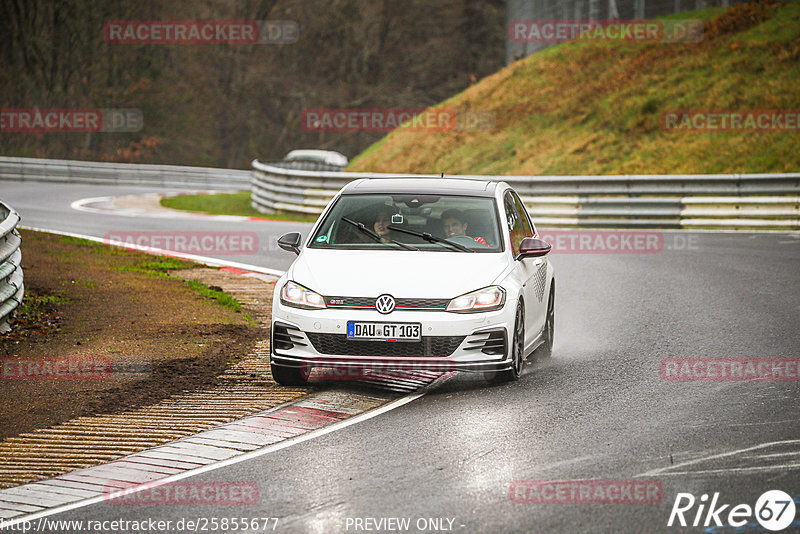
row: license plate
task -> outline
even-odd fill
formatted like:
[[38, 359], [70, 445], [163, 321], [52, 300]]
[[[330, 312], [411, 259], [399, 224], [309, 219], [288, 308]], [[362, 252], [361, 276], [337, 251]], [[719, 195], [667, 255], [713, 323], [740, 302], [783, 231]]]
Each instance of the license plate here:
[[421, 324], [417, 323], [387, 323], [365, 322], [347, 322], [347, 338], [351, 340], [371, 340], [394, 341], [421, 341]]

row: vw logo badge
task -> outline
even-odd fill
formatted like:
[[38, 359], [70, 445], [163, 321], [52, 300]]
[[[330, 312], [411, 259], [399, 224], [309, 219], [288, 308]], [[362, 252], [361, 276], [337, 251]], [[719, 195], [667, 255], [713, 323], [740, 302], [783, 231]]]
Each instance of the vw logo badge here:
[[378, 297], [375, 304], [375, 308], [382, 314], [388, 314], [392, 312], [395, 308], [395, 300], [391, 295], [385, 294]]

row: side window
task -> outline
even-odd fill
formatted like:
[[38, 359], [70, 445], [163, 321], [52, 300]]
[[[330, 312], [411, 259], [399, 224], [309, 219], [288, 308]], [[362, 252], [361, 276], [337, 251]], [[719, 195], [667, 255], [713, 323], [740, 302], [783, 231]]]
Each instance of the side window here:
[[518, 195], [516, 193], [513, 195], [515, 202], [517, 211], [522, 222], [523, 233], [525, 237], [533, 237], [535, 233], [532, 226], [527, 210]]
[[510, 191], [504, 195], [504, 209], [506, 222], [510, 235], [510, 247], [514, 256], [518, 253], [519, 244], [525, 236], [523, 224], [523, 220], [516, 206], [516, 202]]

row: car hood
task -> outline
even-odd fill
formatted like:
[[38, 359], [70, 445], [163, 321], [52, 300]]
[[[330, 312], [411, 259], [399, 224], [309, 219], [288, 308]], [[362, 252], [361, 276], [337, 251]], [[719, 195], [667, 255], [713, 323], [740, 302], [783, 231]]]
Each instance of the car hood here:
[[485, 253], [390, 251], [364, 251], [320, 250], [305, 248], [287, 274], [289, 278], [325, 296], [374, 297], [387, 293], [399, 298], [452, 298], [462, 294], [491, 284], [507, 266], [506, 254], [500, 253]]

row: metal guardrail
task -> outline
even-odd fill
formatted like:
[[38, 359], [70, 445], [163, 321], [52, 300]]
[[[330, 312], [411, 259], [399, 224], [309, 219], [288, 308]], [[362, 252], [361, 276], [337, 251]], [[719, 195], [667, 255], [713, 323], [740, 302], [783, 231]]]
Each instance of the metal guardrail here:
[[249, 189], [250, 172], [245, 170], [165, 165], [113, 163], [9, 157], [0, 157], [0, 180], [69, 182], [74, 183], [133, 185], [151, 185], [173, 187], [239, 189]]
[[23, 272], [21, 265], [22, 254], [20, 248], [21, 238], [16, 228], [20, 220], [19, 214], [0, 200], [0, 333], [9, 331], [11, 328], [9, 323], [12, 315], [22, 301], [24, 295]]
[[[672, 175], [546, 176], [517, 176], [499, 177], [466, 175], [453, 178], [480, 180], [501, 179], [515, 188], [528, 208], [536, 224], [548, 227], [595, 227], [767, 229], [800, 230], [800, 173], [786, 174]], [[356, 179], [381, 179], [403, 177], [436, 178], [440, 175], [421, 175], [314, 171], [291, 169], [254, 160], [251, 181], [251, 205], [263, 213], [286, 212], [300, 214], [319, 214], [342, 186]]]

